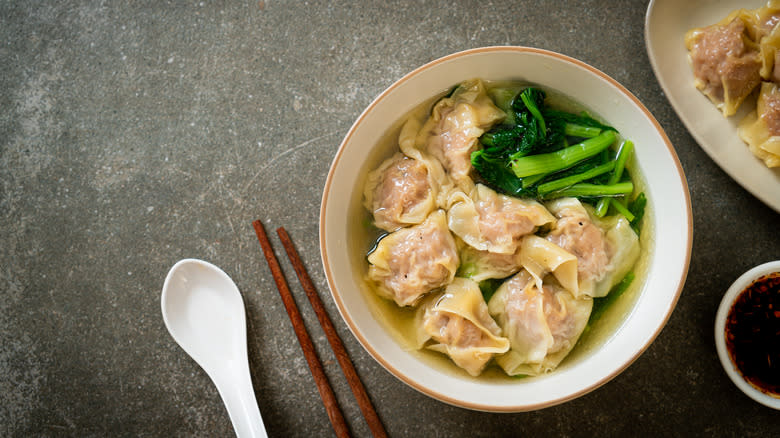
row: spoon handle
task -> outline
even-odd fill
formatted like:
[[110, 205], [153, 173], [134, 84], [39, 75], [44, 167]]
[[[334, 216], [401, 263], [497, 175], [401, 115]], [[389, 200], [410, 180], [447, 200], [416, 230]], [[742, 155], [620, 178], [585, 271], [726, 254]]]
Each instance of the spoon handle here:
[[238, 438], [268, 438], [256, 399], [247, 364], [243, 369], [233, 369], [212, 378], [225, 405]]

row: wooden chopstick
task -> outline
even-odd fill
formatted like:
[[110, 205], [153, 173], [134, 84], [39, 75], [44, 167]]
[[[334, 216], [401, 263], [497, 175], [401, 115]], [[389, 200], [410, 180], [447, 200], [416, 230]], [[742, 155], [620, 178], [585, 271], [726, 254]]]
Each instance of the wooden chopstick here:
[[331, 346], [370, 429], [375, 438], [386, 438], [387, 434], [348, 355], [346, 350], [336, 331], [334, 326], [328, 315], [312, 281], [308, 275], [302, 262], [287, 232], [283, 227], [279, 227], [276, 231], [287, 253], [289, 259], [295, 270], [298, 277]]
[[261, 222], [257, 220], [252, 223], [275, 282], [300, 344], [324, 404], [334, 430], [339, 437], [350, 437], [349, 430], [332, 389], [325, 374], [324, 369], [317, 355], [300, 313], [296, 305], [277, 260], [274, 254], [267, 235]]

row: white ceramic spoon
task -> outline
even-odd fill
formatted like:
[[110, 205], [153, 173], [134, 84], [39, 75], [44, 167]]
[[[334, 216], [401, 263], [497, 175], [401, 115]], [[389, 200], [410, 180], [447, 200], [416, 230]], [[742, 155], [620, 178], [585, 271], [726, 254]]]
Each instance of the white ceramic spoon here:
[[206, 372], [215, 384], [225, 404], [238, 438], [253, 437], [267, 437], [255, 396], [249, 372], [247, 346], [245, 311], [241, 295], [236, 285], [224, 271], [210, 263], [195, 259], [185, 259], [176, 263], [169, 272], [164, 283], [161, 299], [162, 315], [167, 328], [174, 339]]

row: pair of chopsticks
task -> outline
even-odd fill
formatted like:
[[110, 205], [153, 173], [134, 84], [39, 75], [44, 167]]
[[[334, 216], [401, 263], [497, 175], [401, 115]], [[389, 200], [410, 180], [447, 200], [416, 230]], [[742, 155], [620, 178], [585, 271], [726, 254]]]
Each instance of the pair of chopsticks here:
[[[300, 313], [293, 298], [264, 228], [258, 219], [252, 223], [266, 259], [312, 374], [335, 432], [340, 437], [350, 437], [349, 431], [332, 389], [324, 372], [324, 368], [317, 355]], [[370, 429], [374, 437], [388, 437], [385, 430], [345, 349], [303, 264], [287, 232], [282, 226], [276, 230], [290, 261], [323, 329]]]

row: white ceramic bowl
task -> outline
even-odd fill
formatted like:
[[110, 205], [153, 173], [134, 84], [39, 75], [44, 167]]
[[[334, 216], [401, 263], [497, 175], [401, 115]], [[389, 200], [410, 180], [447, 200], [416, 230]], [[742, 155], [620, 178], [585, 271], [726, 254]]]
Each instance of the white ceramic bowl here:
[[717, 311], [715, 325], [715, 342], [718, 355], [721, 363], [728, 376], [741, 391], [754, 400], [766, 406], [780, 410], [780, 398], [773, 397], [759, 390], [746, 381], [732, 361], [726, 347], [725, 330], [729, 312], [739, 294], [759, 278], [768, 274], [780, 272], [780, 259], [754, 267], [739, 277], [731, 286], [724, 295]]
[[[692, 223], [689, 193], [682, 169], [673, 147], [657, 121], [635, 96], [610, 77], [583, 62], [550, 51], [521, 47], [486, 47], [456, 53], [431, 62], [404, 76], [376, 98], [359, 117], [345, 137], [333, 161], [324, 190], [320, 215], [320, 247], [324, 268], [333, 298], [346, 324], [365, 349], [394, 376], [423, 393], [447, 403], [475, 410], [502, 412], [528, 411], [561, 403], [587, 393], [613, 378], [637, 358], [658, 335], [674, 308], [687, 275], [692, 241]], [[371, 308], [362, 278], [365, 273], [365, 242], [357, 242], [352, 229], [360, 223], [353, 218], [360, 209], [362, 186], [366, 173], [378, 164], [375, 149], [389, 130], [397, 130], [402, 117], [423, 102], [442, 93], [461, 81], [476, 77], [489, 80], [522, 80], [560, 93], [583, 105], [615, 127], [624, 137], [634, 140], [636, 156], [650, 204], [642, 234], [647, 256], [642, 260], [645, 272], [630, 299], [616, 302], [607, 312], [616, 321], [591, 346], [578, 347], [556, 370], [544, 376], [522, 379], [481, 379], [433, 365], [418, 353], [403, 348]]]

